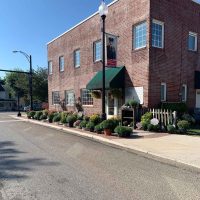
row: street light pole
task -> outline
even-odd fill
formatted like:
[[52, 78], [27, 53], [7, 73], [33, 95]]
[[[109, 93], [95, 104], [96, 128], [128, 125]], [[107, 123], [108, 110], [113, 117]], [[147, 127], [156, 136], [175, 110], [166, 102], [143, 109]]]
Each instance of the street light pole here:
[[106, 120], [107, 116], [106, 118], [105, 105], [105, 66], [106, 68], [105, 59], [105, 22], [106, 16], [108, 13], [108, 8], [104, 1], [103, 0], [99, 8], [99, 13], [101, 17], [102, 21], [102, 26], [103, 24], [102, 29], [102, 120]]
[[13, 51], [13, 53], [20, 53], [24, 55], [28, 61], [30, 66], [29, 75], [29, 88], [30, 102], [30, 110], [33, 110], [33, 96], [32, 92], [33, 94], [32, 89], [32, 78], [33, 74], [32, 65], [32, 56], [27, 54], [28, 53], [26, 53], [22, 51]]

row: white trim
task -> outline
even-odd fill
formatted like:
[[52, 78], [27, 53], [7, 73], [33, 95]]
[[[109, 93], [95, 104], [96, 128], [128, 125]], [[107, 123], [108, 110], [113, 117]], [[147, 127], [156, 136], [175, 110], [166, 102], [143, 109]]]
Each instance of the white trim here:
[[[197, 40], [198, 34], [194, 32], [189, 31], [191, 32], [189, 32], [188, 41], [188, 50], [191, 51], [195, 51], [193, 52], [197, 51], [197, 42], [198, 38]], [[195, 37], [195, 45], [194, 49], [190, 49], [189, 46], [189, 36]]]
[[[183, 98], [183, 93], [182, 96], [182, 102], [186, 102], [187, 100], [187, 86], [188, 85], [184, 84], [182, 86], [182, 90], [184, 87], [185, 91], [185, 96]], [[182, 91], [180, 92], [182, 93]]]
[[[162, 82], [161, 85], [162, 86], [164, 86], [164, 99], [161, 99], [161, 101], [161, 102], [165, 102], [166, 100], [167, 93], [166, 95], [167, 92], [166, 87], [166, 83]], [[162, 88], [162, 87], [161, 86], [161, 88]], [[161, 90], [160, 91], [161, 93]], [[161, 98], [161, 95], [160, 97]]]
[[[65, 34], [69, 32], [77, 27], [82, 24], [96, 15], [99, 14], [99, 11], [96, 11], [95, 13], [91, 15], [87, 18], [83, 20], [71, 28], [69, 29], [65, 32], [53, 39], [49, 42], [45, 45], [49, 45], [51, 43]], [[113, 5], [115, 3], [119, 1], [120, 0], [114, 0], [114, 1], [107, 5], [109, 7]]]
[[[156, 46], [155, 46], [152, 44], [152, 47], [157, 48], [163, 49], [164, 47], [164, 33], [165, 31], [164, 22], [154, 19], [153, 18], [152, 23], [154, 23], [162, 26], [162, 47]], [[152, 41], [150, 42], [152, 43]]]

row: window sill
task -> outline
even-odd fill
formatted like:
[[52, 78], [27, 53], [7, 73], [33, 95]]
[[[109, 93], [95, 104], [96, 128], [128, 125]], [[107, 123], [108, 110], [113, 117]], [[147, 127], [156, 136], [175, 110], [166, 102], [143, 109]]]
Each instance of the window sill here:
[[95, 63], [93, 64], [100, 63], [102, 62], [102, 60], [97, 60], [93, 62]]
[[59, 72], [62, 73], [65, 71], [63, 70], [61, 71]]
[[81, 105], [84, 107], [95, 107], [92, 105]]
[[198, 51], [196, 50], [192, 50], [188, 49], [188, 52], [193, 53], [198, 53]]
[[164, 47], [160, 47], [152, 46], [150, 47], [157, 49], [164, 50]]
[[73, 67], [76, 69], [78, 69], [80, 68], [80, 65], [78, 66]]
[[147, 46], [139, 48], [135, 49], [132, 49], [132, 53], [133, 52], [141, 51], [147, 49]]

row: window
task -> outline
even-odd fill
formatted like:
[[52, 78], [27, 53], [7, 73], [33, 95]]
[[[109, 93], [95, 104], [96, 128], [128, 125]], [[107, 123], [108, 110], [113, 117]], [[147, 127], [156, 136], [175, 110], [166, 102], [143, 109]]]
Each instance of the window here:
[[188, 50], [193, 51], [197, 51], [197, 34], [192, 32], [189, 32], [188, 45]]
[[81, 97], [82, 105], [93, 105], [93, 99], [91, 95], [89, 90], [85, 89], [82, 89], [81, 92]]
[[164, 23], [156, 20], [153, 20], [152, 25], [152, 46], [155, 47], [160, 48], [164, 48]]
[[74, 62], [75, 68], [80, 67], [80, 50], [76, 50], [74, 53]]
[[52, 104], [59, 104], [60, 102], [60, 95], [58, 91], [54, 91], [53, 93], [52, 91]]
[[182, 91], [181, 92], [182, 96], [181, 94], [182, 98], [182, 102], [186, 102], [187, 100], [187, 85], [185, 84], [182, 85]]
[[146, 47], [146, 42], [147, 30], [147, 26], [146, 22], [142, 22], [144, 23], [141, 23], [135, 26], [134, 29], [134, 41], [133, 39], [134, 43], [134, 49], [139, 49], [145, 47]]
[[67, 106], [74, 106], [75, 98], [74, 92], [71, 90], [69, 91], [65, 91], [65, 101]]
[[48, 72], [50, 76], [52, 73], [52, 61], [49, 61], [48, 64]]
[[95, 42], [94, 43], [94, 59], [95, 63], [96, 61], [100, 61], [102, 58], [102, 45], [101, 41], [97, 41]]
[[200, 4], [200, 0], [191, 0], [194, 2]]
[[64, 71], [64, 56], [60, 56], [59, 59], [59, 68], [60, 72]]
[[166, 101], [166, 83], [161, 83], [161, 101]]

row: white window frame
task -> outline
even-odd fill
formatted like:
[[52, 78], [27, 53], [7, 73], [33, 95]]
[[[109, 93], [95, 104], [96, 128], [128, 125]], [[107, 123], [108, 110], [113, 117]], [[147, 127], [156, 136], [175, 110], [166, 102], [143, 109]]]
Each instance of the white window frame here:
[[[75, 100], [75, 95], [73, 90], [66, 90], [65, 93], [65, 104], [68, 106], [74, 106]], [[73, 101], [72, 102], [70, 101], [69, 103], [68, 99], [69, 101], [68, 96], [70, 93], [73, 93]]]
[[[89, 101], [85, 101], [85, 98], [83, 94], [84, 91], [87, 91], [88, 93], [90, 93], [90, 91], [86, 89], [83, 88], [83, 89], [81, 89], [81, 102], [83, 106], [93, 106], [93, 102], [95, 101], [93, 100], [92, 96], [90, 96], [89, 100], [90, 100], [90, 103], [88, 103]], [[90, 95], [91, 95], [91, 94]]]
[[[74, 51], [74, 66], [75, 68], [79, 68], [80, 67], [81, 57], [80, 53], [80, 49], [78, 49]], [[79, 62], [77, 65], [77, 52], [79, 52]]]
[[59, 59], [59, 71], [62, 72], [64, 71], [64, 56], [60, 56]]
[[[98, 40], [94, 42], [93, 51], [94, 49], [93, 53], [94, 57], [94, 62], [97, 62], [102, 60], [102, 42], [101, 40]], [[96, 45], [97, 43], [101, 43], [101, 49], [100, 53], [101, 51], [100, 56], [101, 58], [99, 59], [96, 58]]]
[[[193, 32], [190, 31], [188, 37], [188, 50], [191, 51], [195, 51], [193, 52], [197, 51], [197, 41], [198, 37], [197, 33]], [[194, 49], [190, 49], [189, 44], [189, 37], [191, 36], [195, 38], [195, 45]]]
[[[58, 91], [52, 91], [52, 105], [56, 105], [59, 104], [60, 100], [60, 92]], [[54, 94], [57, 93], [58, 95], [58, 100], [55, 102]]]
[[[185, 84], [183, 84], [181, 90], [182, 98], [181, 96], [182, 102], [186, 102], [187, 100], [187, 85]], [[183, 87], [185, 91], [185, 96], [183, 96], [182, 91]]]
[[[143, 21], [139, 23], [135, 25], [134, 24], [133, 31], [133, 49], [136, 50], [144, 48], [147, 46], [147, 22], [145, 21]], [[146, 25], [146, 39], [145, 37], [146, 41], [145, 45], [139, 46], [141, 47], [136, 47], [136, 28], [141, 25], [144, 24]]]
[[53, 74], [53, 64], [51, 60], [49, 61], [48, 62], [48, 74], [51, 75]]
[[[161, 90], [163, 85], [164, 87], [164, 98], [163, 100], [161, 95], [160, 95], [161, 101], [161, 102], [165, 102], [166, 100], [167, 94], [167, 90], [166, 86], [167, 88], [166, 83], [162, 82], [161, 85]], [[161, 91], [160, 89], [160, 94], [163, 94], [161, 92]]]
[[152, 45], [152, 47], [163, 49], [164, 47], [164, 33], [165, 31], [164, 22], [154, 19], [152, 21], [152, 25], [151, 36], [153, 39], [153, 30], [152, 32], [153, 28], [153, 23], [157, 24], [162, 26], [162, 36], [161, 47], [159, 46], [154, 45], [153, 42], [154, 41], [151, 41]]

